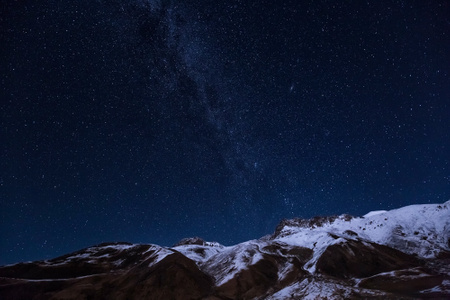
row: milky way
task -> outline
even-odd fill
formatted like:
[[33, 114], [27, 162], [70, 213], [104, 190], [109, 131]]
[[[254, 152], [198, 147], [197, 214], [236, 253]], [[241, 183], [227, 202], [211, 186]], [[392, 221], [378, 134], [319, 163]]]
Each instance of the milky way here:
[[7, 4], [1, 12], [1, 76], [0, 239], [1, 263], [47, 258], [105, 241], [127, 241], [171, 245], [183, 237], [196, 236], [231, 244], [269, 234], [281, 219], [346, 213], [361, 215], [371, 210], [388, 209], [416, 203], [442, 203], [450, 198], [449, 160], [450, 96], [449, 63], [449, 1], [404, 1], [343, 3], [336, 1], [230, 1], [226, 3], [211, 1], [70, 1], [47, 0], [38, 2], [17, 1]]

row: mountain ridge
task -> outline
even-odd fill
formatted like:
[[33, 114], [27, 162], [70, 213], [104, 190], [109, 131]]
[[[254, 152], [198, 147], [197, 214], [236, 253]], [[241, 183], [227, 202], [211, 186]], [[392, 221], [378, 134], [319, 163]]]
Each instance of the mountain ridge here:
[[152, 244], [135, 244], [124, 242], [104, 243], [48, 260], [22, 263], [0, 267], [0, 298], [11, 299], [109, 299], [323, 299], [327, 298], [340, 299], [376, 298], [395, 299], [448, 299], [450, 294], [450, 208], [450, 200], [442, 204], [428, 204], [412, 205], [388, 211], [371, 212], [361, 217], [346, 215], [305, 219], [282, 219], [272, 235], [230, 246], [205, 241], [199, 237], [187, 238], [171, 247], [163, 247]]

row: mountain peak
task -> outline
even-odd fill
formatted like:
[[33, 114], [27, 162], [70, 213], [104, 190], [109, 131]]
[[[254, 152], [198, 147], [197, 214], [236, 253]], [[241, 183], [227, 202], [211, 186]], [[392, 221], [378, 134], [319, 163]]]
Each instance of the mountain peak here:
[[187, 245], [195, 245], [213, 247], [223, 247], [220, 243], [216, 242], [209, 242], [199, 237], [192, 237], [188, 238], [185, 238], [181, 240], [172, 247], [177, 247]]
[[199, 237], [192, 237], [190, 238], [184, 238], [177, 243], [172, 247], [175, 247], [185, 245], [205, 245], [206, 241]]

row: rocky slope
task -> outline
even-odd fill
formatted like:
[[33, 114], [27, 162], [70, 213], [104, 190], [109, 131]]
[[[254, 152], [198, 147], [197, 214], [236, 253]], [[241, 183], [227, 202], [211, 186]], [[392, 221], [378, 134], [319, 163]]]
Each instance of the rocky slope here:
[[450, 201], [443, 204], [415, 205], [389, 211], [372, 212], [362, 217], [341, 216], [283, 220], [272, 235], [228, 247], [194, 238], [185, 239], [173, 247], [163, 247], [147, 244], [112, 243], [98, 245], [51, 260], [23, 263], [0, 267], [0, 299], [362, 299], [450, 299]]

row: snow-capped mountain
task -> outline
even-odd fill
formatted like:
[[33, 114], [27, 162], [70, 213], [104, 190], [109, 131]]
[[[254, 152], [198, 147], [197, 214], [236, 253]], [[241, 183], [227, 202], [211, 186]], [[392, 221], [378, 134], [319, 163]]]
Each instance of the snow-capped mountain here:
[[404, 299], [425, 298], [450, 299], [450, 201], [442, 204], [413, 205], [389, 211], [371, 212], [361, 217], [354, 217], [347, 215], [301, 219], [282, 220], [272, 235], [227, 247], [215, 242], [207, 242], [199, 238], [187, 238], [172, 247], [164, 247], [148, 244], [111, 243], [98, 245], [50, 260], [23, 263], [0, 267], [0, 299], [352, 299], [371, 298]]

